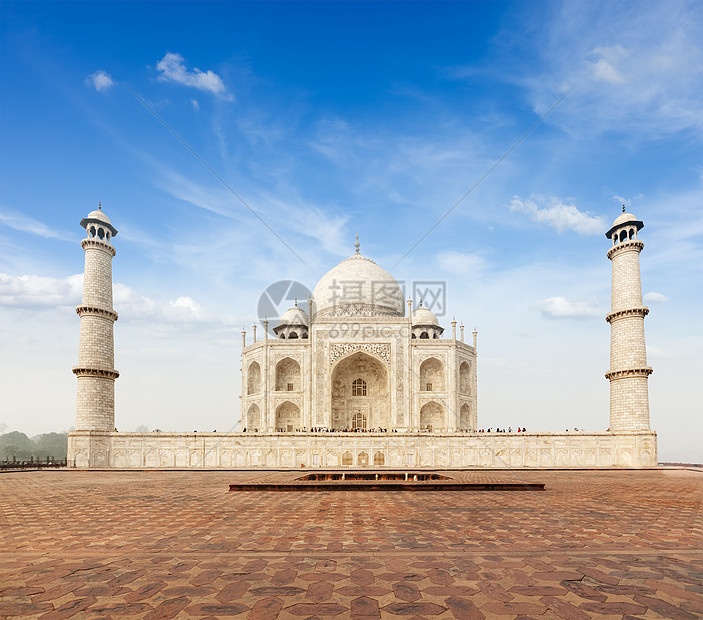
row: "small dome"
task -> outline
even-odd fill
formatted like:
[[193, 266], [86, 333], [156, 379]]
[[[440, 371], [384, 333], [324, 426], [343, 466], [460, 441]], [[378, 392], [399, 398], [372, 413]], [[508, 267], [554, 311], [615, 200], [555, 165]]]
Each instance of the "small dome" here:
[[281, 327], [285, 325], [294, 326], [308, 326], [309, 324], [308, 314], [298, 307], [296, 306], [285, 311], [279, 322], [278, 327]]
[[100, 210], [94, 210], [88, 214], [87, 219], [94, 219], [99, 220], [107, 224], [111, 224], [110, 220], [106, 214]]
[[396, 280], [386, 271], [371, 260], [361, 255], [358, 250], [355, 254], [339, 263], [322, 277], [313, 290], [314, 311], [315, 315], [324, 316], [404, 316], [405, 305], [402, 291]]
[[435, 314], [427, 308], [421, 306], [412, 312], [412, 325], [423, 326], [439, 326], [438, 320]]
[[618, 226], [630, 222], [636, 222], [637, 218], [631, 213], [624, 212], [618, 216], [613, 223], [612, 227]]

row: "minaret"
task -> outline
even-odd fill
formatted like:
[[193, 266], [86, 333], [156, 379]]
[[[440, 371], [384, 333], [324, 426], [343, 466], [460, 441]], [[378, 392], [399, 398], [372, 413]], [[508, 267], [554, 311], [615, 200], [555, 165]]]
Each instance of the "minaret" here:
[[75, 309], [81, 320], [78, 364], [72, 369], [77, 378], [76, 430], [114, 431], [115, 426], [114, 403], [114, 383], [119, 374], [114, 368], [114, 343], [113, 326], [118, 317], [113, 308], [112, 293], [112, 259], [117, 252], [111, 244], [111, 238], [118, 233], [100, 207], [81, 220], [80, 225], [86, 229], [87, 237], [80, 243], [85, 252], [85, 263], [82, 304]]
[[640, 275], [639, 254], [645, 245], [636, 236], [644, 225], [642, 221], [638, 221], [634, 215], [626, 212], [623, 205], [623, 212], [614, 222], [606, 237], [611, 240], [612, 245], [607, 255], [612, 262], [612, 290], [611, 311], [605, 319], [611, 324], [611, 342], [610, 369], [605, 376], [610, 382], [610, 428], [611, 432], [646, 430], [650, 428], [649, 417], [648, 376], [653, 372], [651, 367], [647, 366], [644, 327], [644, 319], [650, 310], [643, 305]]

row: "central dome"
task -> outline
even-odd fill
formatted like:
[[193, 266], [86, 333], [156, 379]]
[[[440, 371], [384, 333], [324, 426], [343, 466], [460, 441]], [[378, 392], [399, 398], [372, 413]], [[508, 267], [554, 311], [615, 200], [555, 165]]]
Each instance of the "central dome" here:
[[357, 249], [355, 254], [341, 262], [322, 277], [315, 287], [312, 294], [314, 313], [314, 317], [373, 316], [404, 316], [404, 305], [403, 292], [395, 279], [386, 271], [371, 260], [361, 255]]

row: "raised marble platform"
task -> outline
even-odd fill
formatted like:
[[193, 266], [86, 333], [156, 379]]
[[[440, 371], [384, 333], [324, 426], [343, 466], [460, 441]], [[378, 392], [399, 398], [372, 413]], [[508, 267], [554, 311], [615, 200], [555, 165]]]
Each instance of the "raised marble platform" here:
[[129, 433], [73, 430], [69, 435], [68, 448], [69, 467], [260, 469], [341, 468], [418, 468], [422, 469], [511, 468], [657, 467], [657, 444], [655, 431], [607, 432], [529, 433], [156, 433]]

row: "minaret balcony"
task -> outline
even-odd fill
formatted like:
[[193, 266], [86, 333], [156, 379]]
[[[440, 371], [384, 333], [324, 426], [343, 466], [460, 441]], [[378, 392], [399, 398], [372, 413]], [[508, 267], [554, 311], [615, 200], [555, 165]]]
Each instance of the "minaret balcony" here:
[[629, 316], [640, 316], [643, 318], [648, 315], [649, 311], [648, 307], [642, 306], [640, 307], [632, 308], [609, 313], [606, 317], [605, 320], [609, 323], [614, 320]]
[[76, 308], [76, 313], [81, 316], [88, 314], [93, 314], [107, 318], [117, 322], [118, 318], [118, 314], [114, 310], [110, 310], [93, 306], [81, 305]]
[[638, 368], [622, 369], [609, 371], [605, 373], [605, 378], [609, 380], [633, 377], [647, 377], [653, 373], [653, 369], [650, 367], [640, 367]]
[[644, 248], [644, 244], [642, 241], [635, 239], [626, 241], [618, 242], [615, 246], [611, 247], [607, 254], [607, 257], [612, 260], [613, 256], [622, 251], [630, 249], [635, 249], [639, 252]]
[[119, 372], [114, 369], [106, 369], [82, 366], [74, 366], [72, 372], [77, 376], [90, 376], [107, 378], [111, 379], [115, 379], [119, 377]]

